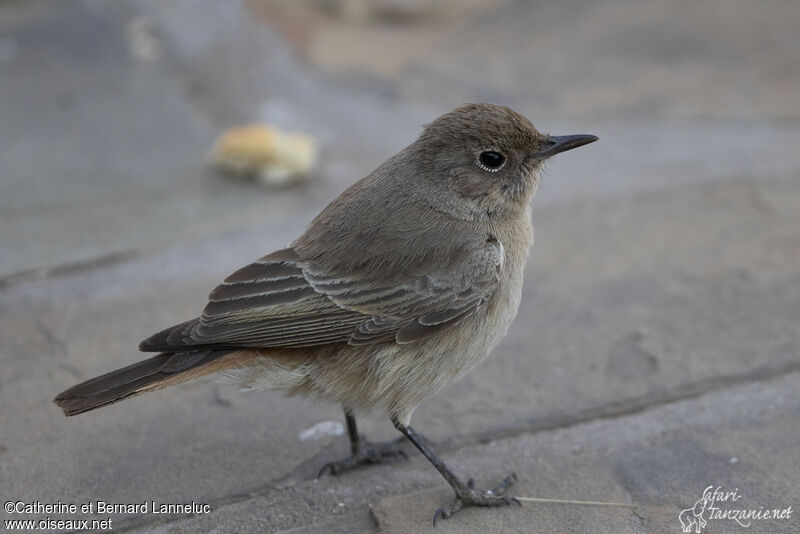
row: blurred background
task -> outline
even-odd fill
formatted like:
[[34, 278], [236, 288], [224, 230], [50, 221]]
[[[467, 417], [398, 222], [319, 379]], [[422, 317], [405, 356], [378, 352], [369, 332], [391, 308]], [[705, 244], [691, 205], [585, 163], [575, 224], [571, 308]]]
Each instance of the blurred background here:
[[[311, 483], [316, 468], [348, 451], [341, 431], [297, 437], [318, 422], [341, 420], [338, 409], [269, 393], [242, 395], [230, 389], [192, 383], [66, 421], [49, 399], [73, 383], [137, 360], [136, 344], [156, 330], [198, 315], [208, 291], [229, 272], [293, 240], [328, 201], [416, 138], [423, 124], [462, 103], [484, 101], [508, 105], [552, 134], [592, 133], [601, 140], [550, 163], [533, 206], [538, 242], [530, 258], [522, 307], [508, 337], [481, 368], [419, 408], [414, 423], [441, 446], [457, 468], [494, 481], [507, 466], [521, 475], [520, 494], [641, 503], [638, 516], [628, 511], [525, 508], [521, 511], [463, 512], [466, 520], [548, 525], [548, 530], [677, 531], [676, 516], [712, 484], [737, 485], [754, 504], [797, 504], [797, 446], [800, 295], [800, 10], [794, 0], [641, 1], [397, 0], [212, 1], [208, 0], [0, 0], [0, 421], [0, 490], [19, 500], [211, 502], [218, 508], [208, 516], [158, 523], [158, 530], [323, 531], [403, 531], [449, 496], [419, 497], [441, 481], [421, 460]], [[219, 173], [208, 156], [221, 133], [253, 122], [304, 135], [319, 155], [307, 179], [277, 187]], [[363, 421], [364, 430], [376, 439], [394, 437], [392, 426], [376, 415]], [[153, 517], [119, 517], [131, 530], [156, 531]], [[778, 532], [789, 523], [754, 524], [755, 531]]]

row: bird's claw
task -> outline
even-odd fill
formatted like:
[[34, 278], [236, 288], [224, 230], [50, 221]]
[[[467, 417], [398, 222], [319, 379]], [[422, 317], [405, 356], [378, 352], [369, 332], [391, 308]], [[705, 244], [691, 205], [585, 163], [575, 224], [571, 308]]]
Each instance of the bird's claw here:
[[516, 475], [513, 473], [508, 476], [499, 484], [493, 488], [485, 492], [476, 491], [474, 488], [474, 479], [470, 478], [467, 483], [462, 488], [456, 489], [456, 499], [452, 504], [445, 506], [439, 508], [434, 515], [433, 520], [434, 528], [440, 518], [446, 519], [465, 507], [474, 506], [502, 506], [514, 503], [521, 506], [521, 502], [517, 498], [504, 495], [505, 490], [512, 485], [517, 479]]
[[328, 462], [322, 467], [318, 473], [317, 478], [320, 478], [327, 470], [333, 475], [337, 475], [350, 470], [366, 465], [385, 463], [393, 460], [399, 457], [408, 460], [408, 455], [400, 446], [398, 439], [390, 442], [377, 444], [372, 444], [366, 443], [358, 452], [343, 460]]

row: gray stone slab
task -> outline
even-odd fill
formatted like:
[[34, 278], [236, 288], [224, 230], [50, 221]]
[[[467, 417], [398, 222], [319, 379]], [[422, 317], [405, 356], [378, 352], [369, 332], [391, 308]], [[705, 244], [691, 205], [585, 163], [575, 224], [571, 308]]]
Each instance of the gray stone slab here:
[[380, 532], [403, 533], [433, 532], [454, 533], [475, 533], [486, 532], [499, 533], [562, 532], [605, 532], [634, 533], [641, 532], [639, 525], [632, 521], [630, 509], [621, 507], [609, 509], [597, 506], [587, 506], [577, 512], [564, 506], [531, 504], [527, 503], [519, 509], [515, 504], [512, 509], [505, 507], [462, 511], [461, 516], [450, 520], [440, 520], [434, 529], [431, 523], [431, 510], [439, 503], [446, 504], [453, 499], [451, 490], [443, 488], [434, 490], [421, 490], [413, 493], [384, 499], [372, 508]]
[[[738, 501], [715, 504], [721, 509], [795, 508], [800, 494], [794, 481], [797, 477], [796, 452], [797, 414], [800, 407], [795, 391], [800, 383], [800, 374], [794, 373], [775, 380], [749, 384], [650, 410], [634, 416], [599, 421], [467, 448], [447, 457], [451, 464], [462, 472], [481, 473], [476, 481], [487, 486], [504, 473], [501, 469], [514, 469], [520, 478], [512, 493], [519, 496], [636, 504], [634, 509], [627, 508], [548, 503], [524, 503], [522, 508], [470, 509], [441, 524], [444, 532], [680, 532], [679, 512], [694, 505], [709, 485], [738, 493]], [[372, 507], [381, 532], [421, 532], [430, 528], [425, 524], [437, 502], [451, 498], [446, 491], [423, 491], [385, 499]], [[800, 520], [793, 512], [787, 520], [752, 521], [747, 531], [776, 533], [798, 531]], [[705, 516], [709, 527], [702, 532], [738, 532], [741, 527], [730, 520], [712, 519], [710, 506]]]
[[[344, 76], [373, 76], [409, 100], [437, 102], [496, 100], [529, 105], [534, 116], [554, 114], [558, 116], [632, 115], [636, 116], [741, 117], [770, 116], [780, 119], [800, 116], [800, 104], [796, 96], [800, 75], [795, 59], [800, 51], [795, 35], [800, 13], [792, 2], [769, 2], [768, 7], [743, 0], [716, 0], [681, 5], [681, 9], [657, 0], [599, 0], [589, 4], [576, 0], [548, 3], [489, 0], [481, 2], [411, 2], [402, 4], [440, 9], [402, 24], [375, 9], [371, 18], [355, 23], [345, 17], [320, 17], [318, 4], [295, 2], [273, 11], [283, 12], [284, 17], [294, 14], [299, 20], [287, 25], [278, 16], [274, 26], [288, 34], [299, 25], [305, 33], [299, 43], [312, 64]], [[360, 4], [343, 0], [336, 4]]]
[[[140, 527], [137, 531], [178, 534], [192, 532], [282, 532], [290, 522], [312, 532], [329, 527], [334, 532], [352, 525], [358, 533], [368, 526], [363, 518], [369, 504], [380, 533], [426, 532], [680, 532], [679, 513], [693, 506], [709, 485], [740, 494], [735, 506], [718, 502], [719, 509], [795, 508], [800, 495], [794, 482], [800, 474], [795, 460], [799, 402], [795, 393], [800, 384], [800, 374], [795, 372], [773, 380], [754, 382], [655, 408], [635, 415], [601, 420], [472, 446], [442, 455], [457, 473], [474, 475], [479, 486], [490, 486], [511, 469], [520, 477], [513, 490], [514, 496], [634, 504], [635, 508], [540, 502], [493, 509], [468, 509], [432, 528], [431, 521], [435, 508], [452, 500], [452, 493], [432, 467], [418, 455], [400, 466], [377, 466], [340, 477], [294, 483], [232, 504], [219, 506], [211, 513], [165, 525]], [[747, 532], [788, 533], [798, 530], [798, 518], [793, 513], [788, 520], [752, 521]], [[739, 532], [739, 526], [707, 515], [708, 525], [704, 532]]]

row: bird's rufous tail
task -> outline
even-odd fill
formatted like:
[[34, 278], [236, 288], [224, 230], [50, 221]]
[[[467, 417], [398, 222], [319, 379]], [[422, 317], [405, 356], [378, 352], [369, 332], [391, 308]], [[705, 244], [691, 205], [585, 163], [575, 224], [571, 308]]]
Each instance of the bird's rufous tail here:
[[88, 380], [78, 384], [64, 391], [55, 397], [54, 402], [69, 416], [75, 415], [138, 395], [173, 385], [215, 372], [224, 366], [220, 365], [222, 357], [231, 352], [222, 350], [197, 350], [188, 352], [172, 353], [163, 353], [131, 365]]

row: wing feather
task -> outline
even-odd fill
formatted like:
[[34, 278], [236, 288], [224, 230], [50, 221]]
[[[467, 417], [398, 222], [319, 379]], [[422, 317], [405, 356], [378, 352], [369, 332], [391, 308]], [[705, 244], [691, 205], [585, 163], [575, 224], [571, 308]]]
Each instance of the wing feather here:
[[[348, 273], [328, 273], [317, 263], [299, 258], [297, 252], [290, 248], [275, 252], [233, 273], [210, 293], [208, 303], [200, 317], [158, 333], [142, 342], [140, 349], [147, 351], [171, 351], [188, 348], [285, 347], [305, 347], [334, 343], [366, 344], [386, 342], [411, 343], [431, 336], [459, 322], [478, 309], [495, 291], [503, 263], [503, 245], [491, 239], [482, 246], [462, 250], [420, 276], [400, 277], [385, 274], [358, 277]], [[175, 361], [176, 368], [187, 363]]]

